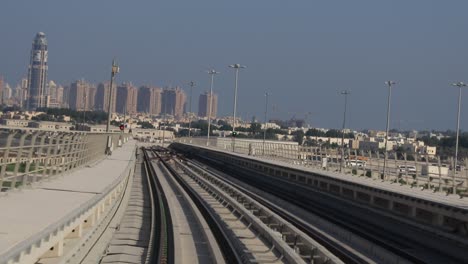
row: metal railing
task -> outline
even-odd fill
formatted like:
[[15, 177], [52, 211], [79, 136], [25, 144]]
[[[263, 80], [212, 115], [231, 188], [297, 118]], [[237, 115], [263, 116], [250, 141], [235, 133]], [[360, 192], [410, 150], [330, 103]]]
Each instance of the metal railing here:
[[[68, 227], [72, 226], [76, 222], [85, 215], [89, 215], [99, 204], [106, 200], [113, 191], [120, 185], [126, 182], [133, 171], [135, 164], [135, 156], [134, 154], [136, 150], [134, 149], [131, 155], [125, 170], [108, 186], [101, 192], [90, 199], [69, 213], [39, 232], [9, 249], [9, 251], [2, 255], [0, 253], [0, 264], [15, 263], [15, 261], [22, 262], [21, 258], [32, 253], [35, 246], [37, 248], [42, 246], [42, 243], [46, 243], [53, 238], [58, 236], [59, 233], [64, 231]], [[107, 135], [109, 134], [94, 134], [106, 143]], [[116, 139], [115, 143], [117, 143], [121, 134], [112, 134], [113, 140]], [[94, 160], [97, 160], [104, 155], [96, 155]], [[121, 190], [119, 197], [114, 197], [114, 200], [118, 200], [123, 193]], [[105, 216], [101, 216], [101, 218], [96, 220], [102, 220]], [[99, 152], [103, 152], [101, 149]]]
[[396, 152], [388, 155], [385, 170], [383, 165], [386, 153], [382, 152], [345, 149], [344, 159], [341, 159], [341, 150], [337, 148], [328, 148], [299, 146], [296, 142], [268, 141], [244, 139], [224, 138], [212, 138], [208, 141], [204, 138], [177, 138], [174, 142], [186, 143], [201, 146], [207, 146], [223, 150], [274, 160], [279, 160], [320, 170], [352, 175], [358, 177], [366, 177], [422, 188], [440, 192], [453, 193], [454, 188], [460, 196], [468, 196], [468, 160], [464, 161], [465, 166], [453, 169], [453, 159], [448, 164], [441, 161], [440, 157], [415, 153], [410, 156], [405, 154], [398, 156]]
[[114, 148], [122, 144], [122, 142], [127, 140], [127, 135], [118, 133], [97, 133], [77, 132], [43, 131], [23, 129], [0, 129], [0, 192], [4, 192], [12, 189], [25, 187], [45, 179], [65, 173], [75, 169], [95, 162], [105, 157], [106, 153], [106, 149], [109, 137], [111, 138], [111, 146]]

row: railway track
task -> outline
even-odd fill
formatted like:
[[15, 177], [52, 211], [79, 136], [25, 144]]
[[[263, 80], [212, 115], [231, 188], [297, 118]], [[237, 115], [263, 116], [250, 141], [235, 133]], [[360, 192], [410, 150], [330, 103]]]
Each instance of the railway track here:
[[[251, 197], [242, 190], [207, 174], [194, 170], [169, 154], [161, 155], [161, 151], [153, 150], [153, 154], [159, 157], [162, 170], [166, 170], [189, 195], [202, 211], [213, 230], [219, 245], [230, 249], [225, 254], [226, 249], [222, 250], [228, 263], [345, 263], [320, 244], [277, 214]], [[349, 263], [363, 263], [354, 261]], [[231, 254], [231, 259], [226, 258]]]
[[[398, 226], [393, 223], [393, 226], [384, 227], [379, 221], [383, 219], [386, 221], [385, 217], [376, 218], [368, 211], [360, 210], [361, 215], [354, 213], [349, 213], [356, 208], [342, 206], [336, 208], [333, 204], [337, 201], [330, 201], [329, 197], [315, 193], [305, 187], [272, 178], [267, 175], [263, 175], [255, 171], [251, 171], [247, 168], [241, 170], [220, 164], [217, 161], [209, 160], [204, 157], [197, 157], [204, 165], [214, 167], [209, 171], [215, 174], [222, 172], [237, 179], [242, 182], [279, 198], [314, 214], [318, 216], [375, 244], [398, 256], [402, 259], [412, 263], [466, 263], [466, 254], [463, 253], [463, 249], [455, 245], [452, 247], [445, 247], [449, 250], [454, 250], [449, 253], [432, 245], [429, 236], [419, 233], [423, 240], [418, 240], [411, 236], [411, 232], [417, 232], [419, 231], [406, 226], [402, 223]], [[341, 255], [332, 247], [327, 248], [336, 255]], [[441, 239], [441, 246], [445, 246], [443, 239], [433, 237], [432, 240], [437, 239]], [[404, 230], [408, 233], [405, 234], [400, 230]], [[368, 219], [362, 217], [368, 215]], [[394, 232], [400, 228], [399, 232]]]

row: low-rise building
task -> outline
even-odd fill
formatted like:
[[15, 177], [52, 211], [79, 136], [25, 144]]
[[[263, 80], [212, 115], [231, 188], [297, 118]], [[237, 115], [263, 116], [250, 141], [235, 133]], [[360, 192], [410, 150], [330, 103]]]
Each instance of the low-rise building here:
[[0, 123], [5, 126], [10, 127], [28, 127], [30, 121], [29, 120], [19, 119], [2, 119], [1, 121], [0, 119]]
[[46, 130], [53, 130], [68, 131], [72, 129], [73, 127], [73, 125], [69, 123], [61, 122], [40, 121], [29, 121], [29, 123], [28, 127]]
[[425, 146], [423, 148], [423, 152], [421, 153], [427, 154], [429, 157], [434, 158], [437, 153], [437, 148], [432, 146]]
[[137, 138], [151, 141], [154, 140], [160, 140], [164, 138], [166, 140], [173, 140], [175, 137], [174, 132], [169, 130], [148, 129], [144, 129], [134, 128], [136, 129], [132, 129], [132, 135]]
[[[85, 131], [97, 133], [105, 133], [106, 131], [106, 125], [97, 125], [81, 124], [77, 124], [75, 128], [76, 128], [77, 131]], [[121, 131], [119, 127], [111, 126], [110, 127], [109, 131], [112, 133], [118, 132], [122, 132]]]

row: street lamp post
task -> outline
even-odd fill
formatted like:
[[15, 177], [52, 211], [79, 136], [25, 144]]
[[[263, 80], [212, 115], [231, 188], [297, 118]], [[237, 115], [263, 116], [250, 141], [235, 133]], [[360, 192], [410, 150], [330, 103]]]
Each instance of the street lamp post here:
[[210, 135], [211, 123], [212, 106], [213, 100], [213, 90], [214, 76], [220, 72], [215, 71], [217, 70], [212, 69], [208, 71], [208, 73], [211, 77], [210, 89], [209, 102], [209, 108], [208, 119], [208, 123], [207, 142], [207, 146], [209, 146]]
[[388, 86], [389, 90], [388, 88], [387, 108], [387, 118], [386, 127], [385, 146], [385, 152], [383, 168], [383, 180], [386, 180], [386, 174], [387, 158], [388, 154], [387, 150], [388, 142], [389, 129], [390, 115], [390, 108], [391, 96], [391, 92], [392, 86], [396, 84], [396, 82], [394, 81], [387, 81], [384, 83]]
[[233, 65], [229, 65], [229, 67], [235, 69], [235, 89], [234, 93], [233, 120], [232, 136], [233, 140], [233, 152], [235, 152], [235, 137], [234, 137], [236, 125], [236, 117], [237, 103], [237, 99], [238, 81], [238, 77], [239, 69], [242, 69], [247, 67], [239, 64], [231, 64]]
[[[113, 84], [115, 77], [116, 74], [119, 73], [119, 67], [116, 63], [114, 58], [112, 64], [111, 73], [111, 77], [109, 89], [108, 109], [108, 115], [106, 129], [106, 133], [110, 133], [110, 124], [112, 115], [111, 110], [112, 101], [113, 93]], [[108, 134], [108, 139], [106, 151], [106, 154], [110, 155], [111, 153], [112, 141], [112, 137]]]
[[265, 155], [265, 143], [266, 139], [267, 123], [268, 105], [268, 100], [269, 94], [267, 91], [265, 94], [265, 115], [264, 122], [263, 145], [262, 155]]
[[341, 157], [340, 168], [340, 172], [342, 172], [343, 165], [344, 161], [344, 137], [345, 131], [344, 133], [346, 121], [347, 103], [347, 97], [350, 93], [350, 91], [346, 90], [345, 90], [340, 93], [343, 95], [344, 95], [344, 111], [342, 128], [342, 132], [341, 151]]
[[460, 114], [461, 106], [462, 88], [467, 86], [468, 85], [462, 82], [459, 82], [451, 84], [459, 88], [458, 104], [457, 119], [456, 139], [456, 143], [455, 154], [453, 172], [452, 178], [453, 194], [456, 194], [456, 188], [455, 177], [457, 168], [458, 154], [459, 137], [460, 125]]
[[193, 87], [195, 86], [195, 82], [193, 81], [192, 80], [189, 84], [190, 86], [190, 94], [189, 111], [189, 129], [188, 136], [190, 139], [191, 135], [191, 123], [192, 107], [192, 97]]

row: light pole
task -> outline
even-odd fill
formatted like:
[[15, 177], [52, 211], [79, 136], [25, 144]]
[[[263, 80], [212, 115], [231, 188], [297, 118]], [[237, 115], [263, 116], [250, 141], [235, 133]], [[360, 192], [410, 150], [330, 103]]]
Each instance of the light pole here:
[[212, 69], [206, 72], [211, 76], [211, 80], [210, 87], [209, 104], [208, 123], [207, 141], [206, 145], [209, 146], [210, 135], [211, 123], [212, 106], [213, 98], [213, 90], [214, 76], [220, 72], [215, 71], [217, 70]]
[[[87, 102], [87, 92], [85, 89], [83, 100], [83, 128], [82, 128], [84, 131], [84, 127], [86, 123], [86, 118]], [[88, 87], [87, 88], [88, 90]]]
[[383, 180], [387, 179], [386, 178], [386, 166], [388, 153], [387, 152], [388, 140], [389, 130], [390, 114], [390, 110], [391, 92], [392, 86], [396, 84], [396, 82], [394, 81], [387, 81], [384, 83], [388, 86], [389, 90], [388, 88], [387, 108], [387, 118], [386, 127], [385, 146], [385, 152], [383, 168]]
[[164, 105], [164, 116], [163, 120], [164, 120], [166, 126], [163, 131], [163, 135], [162, 144], [161, 144], [164, 149], [165, 133], [167, 126], [167, 99]]
[[191, 135], [191, 123], [192, 107], [192, 97], [193, 87], [195, 86], [195, 82], [193, 81], [192, 80], [189, 84], [190, 86], [190, 94], [189, 111], [189, 129], [188, 136], [190, 139]]
[[[111, 110], [112, 101], [113, 93], [113, 84], [115, 77], [116, 74], [119, 73], [119, 67], [116, 63], [114, 58], [112, 64], [111, 73], [111, 77], [109, 89], [108, 109], [108, 115], [106, 129], [106, 133], [110, 133], [110, 124], [112, 115]], [[111, 135], [108, 135], [108, 139], [106, 151], [106, 154], [111, 155], [112, 139]]]
[[459, 88], [458, 104], [457, 119], [456, 142], [456, 145], [454, 163], [452, 181], [453, 190], [453, 194], [456, 194], [455, 173], [456, 175], [458, 156], [459, 134], [460, 126], [460, 115], [461, 103], [462, 91], [462, 87], [466, 87], [468, 85], [462, 82], [459, 82], [451, 84]]
[[265, 112], [264, 125], [263, 142], [263, 148], [262, 155], [265, 155], [265, 143], [266, 139], [267, 123], [268, 104], [268, 100], [269, 94], [267, 91], [265, 94]]
[[340, 168], [340, 172], [342, 172], [343, 165], [344, 161], [344, 139], [346, 119], [347, 105], [347, 97], [350, 93], [350, 91], [346, 90], [345, 90], [340, 93], [343, 95], [344, 95], [344, 111], [342, 128], [342, 132], [341, 151], [341, 157]]
[[233, 120], [233, 127], [232, 131], [233, 145], [233, 152], [235, 152], [235, 136], [236, 120], [237, 100], [238, 81], [238, 77], [239, 69], [242, 69], [247, 67], [239, 64], [231, 64], [233, 65], [229, 65], [229, 67], [235, 69], [235, 89], [234, 93]]

